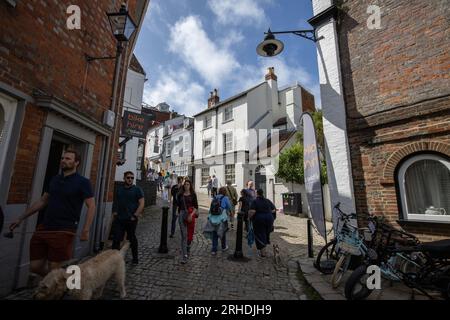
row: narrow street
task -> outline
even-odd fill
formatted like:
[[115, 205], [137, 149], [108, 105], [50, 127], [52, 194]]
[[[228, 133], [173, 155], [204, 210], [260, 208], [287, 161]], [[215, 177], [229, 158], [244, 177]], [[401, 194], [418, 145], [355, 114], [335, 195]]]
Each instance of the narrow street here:
[[[168, 239], [169, 254], [158, 254], [158, 249], [160, 241], [160, 234], [162, 211], [159, 205], [146, 208], [145, 216], [140, 223], [137, 231], [140, 250], [140, 265], [134, 266], [130, 263], [131, 259], [130, 252], [127, 258], [127, 277], [128, 299], [235, 299], [290, 300], [307, 299], [302, 286], [297, 277], [298, 266], [293, 257], [307, 254], [306, 239], [306, 219], [279, 214], [275, 224], [275, 231], [272, 235], [272, 242], [280, 246], [282, 258], [281, 264], [275, 264], [271, 247], [269, 251], [269, 257], [263, 258], [258, 257], [255, 246], [249, 249], [244, 236], [243, 243], [244, 255], [249, 258], [248, 262], [237, 262], [229, 259], [233, 254], [235, 246], [236, 227], [227, 233], [229, 249], [227, 252], [218, 252], [217, 256], [211, 256], [211, 241], [205, 238], [202, 233], [202, 229], [207, 217], [207, 210], [209, 206], [209, 201], [205, 196], [199, 195], [200, 209], [200, 217], [197, 221], [189, 262], [185, 265], [181, 264], [180, 241], [178, 226], [176, 236]], [[103, 299], [120, 299], [113, 280], [104, 293]], [[171, 219], [169, 211], [169, 229]]]
[[[131, 249], [126, 257], [127, 265], [127, 300], [185, 299], [216, 300], [224, 299], [275, 300], [302, 300], [311, 299], [305, 292], [304, 288], [298, 277], [298, 258], [307, 256], [306, 219], [282, 214], [278, 214], [271, 240], [273, 244], [278, 244], [281, 252], [281, 263], [276, 264], [273, 258], [273, 249], [268, 250], [269, 256], [265, 258], [258, 257], [255, 246], [249, 248], [244, 236], [243, 243], [244, 256], [248, 258], [246, 262], [239, 262], [228, 259], [234, 254], [235, 245], [236, 227], [227, 233], [229, 249], [227, 252], [218, 252], [217, 256], [211, 256], [211, 241], [205, 238], [201, 231], [206, 219], [210, 200], [205, 196], [199, 194], [200, 216], [197, 222], [190, 258], [187, 264], [181, 264], [179, 225], [174, 238], [168, 238], [169, 254], [158, 254], [162, 215], [160, 198], [157, 205], [146, 208], [143, 219], [139, 222], [137, 233], [139, 244], [140, 263], [135, 266], [131, 264]], [[102, 299], [120, 299], [116, 286], [115, 280], [111, 279], [105, 289]], [[7, 299], [30, 299], [33, 289], [25, 289], [10, 295]], [[322, 243], [315, 233], [315, 252], [317, 253]], [[169, 211], [169, 229], [171, 219]]]

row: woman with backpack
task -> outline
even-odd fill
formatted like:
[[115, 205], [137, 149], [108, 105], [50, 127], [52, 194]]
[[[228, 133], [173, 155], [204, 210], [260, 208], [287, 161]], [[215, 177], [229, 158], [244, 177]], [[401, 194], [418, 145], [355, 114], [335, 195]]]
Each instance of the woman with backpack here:
[[251, 202], [250, 207], [249, 214], [249, 218], [252, 221], [255, 238], [256, 246], [258, 250], [261, 257], [266, 257], [265, 248], [270, 242], [270, 234], [273, 230], [273, 225], [276, 215], [276, 209], [273, 203], [269, 199], [265, 198], [262, 189], [257, 189], [257, 196], [255, 200]]
[[181, 245], [182, 259], [181, 263], [184, 264], [186, 263], [190, 253], [190, 248], [193, 238], [195, 227], [195, 219], [199, 217], [198, 210], [198, 204], [197, 197], [192, 184], [190, 180], [186, 179], [177, 197], [177, 204], [179, 212], [179, 223], [181, 235]]
[[226, 234], [228, 227], [228, 217], [230, 210], [231, 212], [232, 205], [229, 199], [226, 195], [226, 188], [222, 186], [219, 190], [218, 195], [215, 196], [212, 201], [208, 217], [209, 223], [213, 226], [212, 237], [212, 255], [216, 255], [218, 248], [218, 240], [220, 237], [221, 241], [222, 251], [224, 252], [228, 250], [229, 246], [228, 248], [226, 241]]

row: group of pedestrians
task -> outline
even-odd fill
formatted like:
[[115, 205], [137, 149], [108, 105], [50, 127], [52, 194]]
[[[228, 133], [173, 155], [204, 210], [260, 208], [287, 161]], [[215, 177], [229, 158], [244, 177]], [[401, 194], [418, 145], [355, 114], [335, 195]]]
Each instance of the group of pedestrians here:
[[[76, 172], [80, 162], [79, 152], [66, 149], [61, 160], [61, 172], [51, 180], [41, 199], [31, 205], [19, 219], [10, 225], [11, 234], [26, 219], [37, 212], [43, 210], [43, 217], [30, 241], [30, 262], [31, 272], [44, 276], [51, 270], [58, 268], [73, 257], [73, 245], [77, 234], [83, 203], [87, 206], [87, 216], [78, 237], [82, 242], [90, 238], [90, 229], [95, 213], [95, 201], [90, 181]], [[222, 251], [228, 251], [227, 239], [228, 225], [233, 229], [237, 204], [238, 212], [242, 212], [247, 232], [254, 231], [256, 245], [261, 256], [265, 256], [264, 247], [270, 243], [270, 233], [273, 229], [273, 223], [275, 215], [275, 207], [268, 199], [264, 198], [262, 190], [255, 191], [253, 182], [249, 181], [246, 189], [241, 190], [239, 199], [236, 190], [228, 180], [226, 186], [219, 187], [218, 177], [212, 176], [211, 181], [211, 192], [212, 198], [207, 220], [209, 225], [212, 243], [212, 254], [216, 255], [220, 242]], [[144, 195], [142, 189], [134, 184], [134, 172], [128, 171], [124, 173], [124, 183], [116, 188], [113, 207], [112, 238], [112, 249], [119, 249], [126, 235], [130, 243], [133, 264], [138, 264], [138, 241], [136, 235], [136, 228], [144, 209]], [[186, 263], [189, 257], [191, 245], [199, 212], [198, 200], [191, 181], [186, 177], [177, 177], [173, 174], [165, 173], [163, 180], [164, 191], [172, 204], [172, 218], [169, 237], [174, 238], [177, 219], [181, 236], [182, 263]]]
[[211, 177], [210, 175], [208, 178], [207, 186], [208, 196], [212, 197], [213, 198], [218, 195], [219, 186], [220, 184], [218, 178], [214, 175]]
[[[254, 181], [248, 181], [247, 188], [241, 190], [239, 197], [236, 189], [232, 185], [231, 181], [227, 181], [226, 185], [219, 188], [215, 191], [214, 183], [215, 175], [210, 179], [211, 193], [212, 198], [208, 214], [207, 222], [203, 227], [203, 233], [209, 235], [212, 242], [211, 255], [216, 255], [219, 248], [219, 241], [223, 252], [227, 251], [229, 247], [227, 243], [227, 233], [230, 229], [234, 231], [234, 225], [236, 213], [236, 207], [238, 204], [238, 212], [242, 214], [246, 233], [254, 237], [259, 256], [264, 257], [267, 255], [265, 251], [266, 246], [270, 243], [270, 233], [273, 232], [273, 224], [276, 217], [276, 209], [273, 203], [265, 197], [262, 189], [255, 190]], [[198, 199], [190, 180], [178, 177], [176, 185], [172, 186], [170, 191], [172, 208], [172, 218], [170, 230], [170, 238], [173, 238], [176, 230], [176, 223], [177, 219], [180, 228], [181, 240], [181, 252], [182, 256], [181, 263], [186, 264], [190, 255], [190, 250], [196, 223], [196, 219], [199, 217], [198, 208]]]

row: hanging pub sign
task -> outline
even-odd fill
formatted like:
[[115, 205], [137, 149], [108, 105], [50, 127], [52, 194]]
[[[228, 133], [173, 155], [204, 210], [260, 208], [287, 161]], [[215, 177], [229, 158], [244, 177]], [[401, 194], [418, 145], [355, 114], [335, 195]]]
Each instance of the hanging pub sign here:
[[314, 124], [312, 117], [309, 113], [306, 112], [302, 114], [303, 128], [304, 160], [304, 173], [305, 187], [312, 220], [322, 237], [326, 238], [326, 230], [323, 203], [323, 198], [320, 174], [320, 163]]
[[127, 111], [125, 111], [122, 120], [122, 136], [130, 136], [140, 138], [146, 138], [147, 133], [150, 123], [153, 118], [151, 115], [143, 114], [139, 114]]

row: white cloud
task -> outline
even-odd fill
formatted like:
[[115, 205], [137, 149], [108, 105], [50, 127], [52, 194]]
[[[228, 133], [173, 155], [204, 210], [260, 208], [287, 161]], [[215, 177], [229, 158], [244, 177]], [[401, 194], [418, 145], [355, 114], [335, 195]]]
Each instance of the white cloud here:
[[171, 29], [171, 33], [169, 43], [169, 47], [170, 51], [180, 56], [186, 64], [195, 70], [211, 87], [220, 85], [222, 81], [228, 77], [239, 64], [234, 57], [232, 53], [214, 43], [208, 36], [205, 31], [199, 18], [195, 16], [189, 16], [178, 21]]
[[240, 25], [244, 24], [251, 25], [259, 25], [263, 23], [267, 23], [267, 18], [264, 11], [258, 4], [256, 0], [208, 0], [208, 5], [213, 12], [216, 16], [219, 23], [225, 25]]
[[243, 41], [244, 40], [244, 36], [241, 32], [234, 29], [230, 29], [232, 30], [228, 30], [225, 37], [224, 36], [221, 43], [223, 47], [224, 48], [228, 50], [232, 50], [231, 46], [235, 45]]
[[176, 111], [181, 114], [192, 115], [204, 109], [206, 105], [207, 94], [204, 88], [196, 82], [192, 82], [192, 77], [187, 70], [172, 70], [161, 74], [160, 79], [154, 84], [146, 84], [144, 91], [144, 101], [154, 106], [162, 102], [166, 102]]

